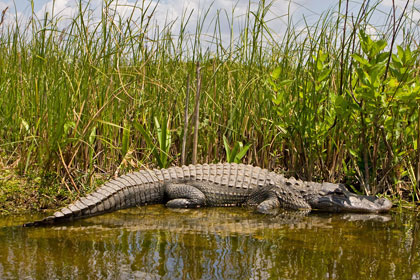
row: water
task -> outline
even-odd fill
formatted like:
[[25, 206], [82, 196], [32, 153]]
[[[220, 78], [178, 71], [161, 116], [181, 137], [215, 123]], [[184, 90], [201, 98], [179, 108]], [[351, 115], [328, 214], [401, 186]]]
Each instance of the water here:
[[41, 217], [40, 215], [12, 216], [0, 217], [0, 279], [420, 279], [420, 213], [395, 210], [388, 215], [322, 214], [299, 215], [295, 213], [281, 213], [276, 216], [265, 216], [244, 208], [211, 208], [194, 210], [174, 211], [161, 206], [148, 206], [120, 211], [54, 227], [34, 228], [24, 228], [15, 226]]

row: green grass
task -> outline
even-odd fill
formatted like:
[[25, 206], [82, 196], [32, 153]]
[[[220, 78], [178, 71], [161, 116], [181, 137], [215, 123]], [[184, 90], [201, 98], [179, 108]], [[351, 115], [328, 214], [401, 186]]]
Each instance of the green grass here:
[[[237, 17], [229, 11], [217, 13], [216, 18], [207, 18], [207, 11], [202, 12], [195, 26], [196, 33], [191, 35], [186, 32], [193, 22], [187, 13], [180, 21], [180, 32], [171, 30], [171, 24], [158, 28], [148, 16], [120, 21], [110, 13], [111, 0], [104, 8], [101, 20], [97, 24], [89, 18], [87, 8], [80, 1], [79, 12], [67, 28], [60, 28], [61, 18], [49, 15], [41, 21], [33, 17], [29, 25], [0, 26], [0, 135], [1, 165], [12, 167], [19, 176], [34, 174], [42, 180], [33, 186], [37, 193], [43, 193], [52, 185], [59, 186], [54, 193], [79, 195], [95, 185], [97, 174], [115, 175], [139, 168], [180, 164], [186, 93], [190, 89], [188, 115], [190, 120], [187, 138], [187, 163], [191, 162], [197, 61], [201, 68], [201, 81], [198, 142], [198, 163], [226, 161], [225, 147], [240, 142], [251, 146], [240, 161], [272, 169], [280, 169], [291, 175], [308, 180], [344, 182], [366, 193], [384, 193], [418, 200], [420, 193], [416, 185], [419, 132], [419, 52], [413, 47], [418, 40], [418, 23], [409, 21], [408, 12], [401, 18], [393, 18], [393, 11], [388, 11], [386, 25], [378, 27], [378, 36], [373, 39], [363, 32], [369, 25], [370, 16], [377, 11], [375, 4], [366, 10], [362, 4], [358, 14], [351, 16], [346, 13], [346, 2], [340, 1], [337, 7], [322, 14], [314, 25], [297, 28], [289, 18], [285, 35], [279, 38], [267, 27], [266, 16], [272, 4], [264, 0], [243, 18], [241, 34], [231, 37], [229, 42], [222, 42], [221, 20], [236, 21]], [[158, 7], [143, 3], [143, 15], [154, 13]], [[397, 47], [392, 38], [403, 34], [402, 47]], [[204, 36], [204, 25], [214, 33]], [[205, 51], [210, 43], [212, 51]]]

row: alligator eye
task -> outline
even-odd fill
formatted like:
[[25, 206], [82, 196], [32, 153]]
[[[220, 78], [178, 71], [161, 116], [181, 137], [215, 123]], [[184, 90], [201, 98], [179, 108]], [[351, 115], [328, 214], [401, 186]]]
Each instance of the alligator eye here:
[[338, 189], [334, 191], [334, 194], [339, 195], [344, 195], [344, 192], [340, 189]]
[[328, 196], [329, 195], [341, 196], [345, 194], [344, 193], [343, 191], [338, 189], [339, 190], [336, 190], [328, 192]]

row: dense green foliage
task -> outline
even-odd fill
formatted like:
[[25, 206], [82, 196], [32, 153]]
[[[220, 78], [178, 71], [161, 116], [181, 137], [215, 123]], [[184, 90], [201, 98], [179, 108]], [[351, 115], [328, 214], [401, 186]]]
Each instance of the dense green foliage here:
[[[198, 16], [194, 35], [186, 32], [192, 17], [186, 14], [180, 21], [180, 31], [174, 35], [171, 22], [160, 28], [154, 25], [151, 16], [158, 8], [143, 2], [140, 18], [128, 17], [122, 21], [113, 11], [111, 1], [104, 5], [101, 20], [97, 22], [90, 18], [88, 6], [80, 4], [79, 12], [66, 28], [62, 28], [60, 17], [48, 16], [39, 22], [34, 15], [29, 25], [0, 26], [0, 135], [1, 165], [16, 168], [20, 174], [41, 177], [43, 182], [39, 188], [48, 188], [49, 183], [59, 183], [70, 191], [92, 184], [93, 175], [102, 172], [114, 174], [146, 166], [179, 164], [184, 128], [184, 112], [188, 90], [188, 115], [190, 120], [187, 138], [187, 163], [191, 162], [194, 115], [194, 100], [197, 87], [197, 62], [200, 63], [200, 96], [197, 162], [241, 161], [269, 168], [279, 168], [292, 175], [309, 180], [342, 181], [364, 192], [373, 193], [389, 191], [394, 194], [407, 191], [414, 200], [419, 198], [416, 181], [419, 128], [419, 51], [413, 49], [417, 25], [390, 12], [386, 32], [373, 37], [364, 32], [369, 25], [369, 19], [375, 8], [362, 6], [357, 16], [349, 18], [344, 2], [321, 16], [315, 25], [298, 30], [290, 19], [280, 42], [264, 20], [272, 4], [263, 1], [244, 16], [243, 29], [237, 38], [232, 32], [229, 44], [223, 43], [220, 28], [222, 17], [232, 23], [236, 16], [221, 13], [209, 20], [206, 10]], [[210, 23], [213, 34], [204, 34], [203, 25]], [[403, 34], [399, 47], [393, 40]]]

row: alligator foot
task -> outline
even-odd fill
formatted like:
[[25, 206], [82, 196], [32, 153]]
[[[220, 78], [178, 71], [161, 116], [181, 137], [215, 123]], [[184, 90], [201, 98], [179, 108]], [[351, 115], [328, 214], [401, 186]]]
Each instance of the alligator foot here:
[[183, 184], [167, 184], [165, 187], [165, 193], [169, 200], [166, 204], [167, 207], [176, 208], [197, 208], [205, 205], [205, 196], [200, 190], [195, 187], [191, 185]]
[[171, 200], [166, 203], [166, 207], [173, 208], [198, 208], [202, 205], [199, 204], [195, 201], [190, 199], [180, 198], [179, 199], [175, 199]]
[[280, 204], [278, 198], [274, 196], [270, 196], [269, 198], [260, 203], [257, 207], [257, 212], [264, 214], [271, 214], [272, 210], [280, 207]]

